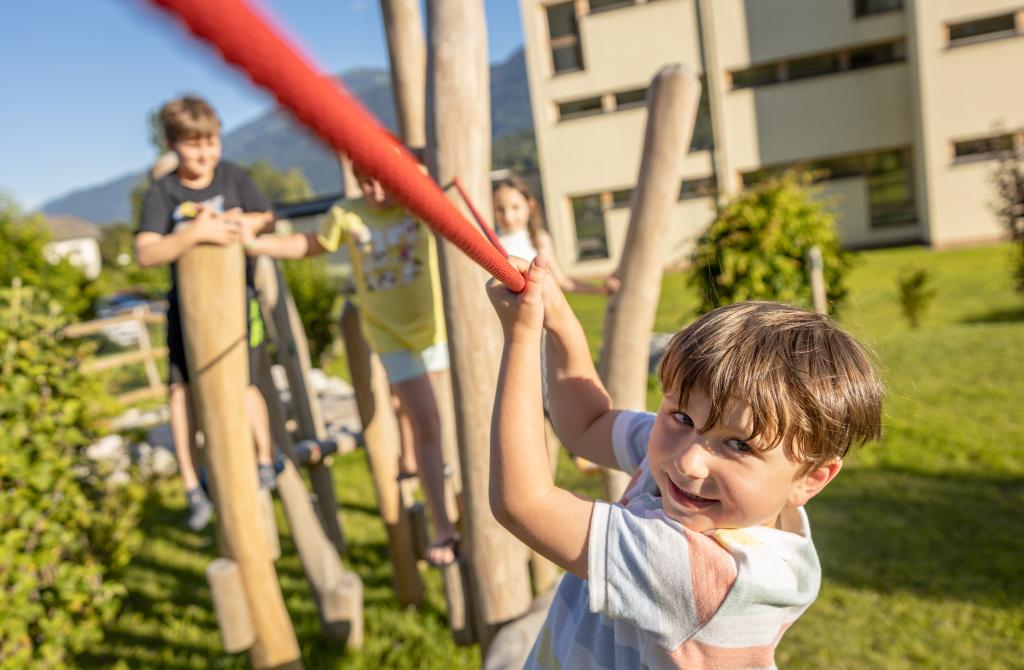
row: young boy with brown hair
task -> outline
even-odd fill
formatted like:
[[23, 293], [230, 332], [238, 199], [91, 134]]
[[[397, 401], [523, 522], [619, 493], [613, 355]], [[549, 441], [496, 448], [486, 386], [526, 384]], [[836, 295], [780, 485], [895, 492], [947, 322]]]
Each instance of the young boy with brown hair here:
[[[803, 506], [837, 476], [849, 447], [879, 437], [883, 385], [862, 347], [823, 316], [778, 303], [745, 302], [714, 310], [680, 331], [669, 344], [659, 371], [664, 395], [657, 413], [616, 410], [597, 376], [582, 328], [539, 257], [529, 268], [526, 291], [517, 296], [493, 281], [488, 291], [504, 328], [505, 344], [492, 425], [491, 505], [497, 519], [521, 540], [567, 570], [526, 666], [532, 668], [774, 668], [774, 650], [787, 629], [813, 602], [820, 586], [820, 567]], [[546, 336], [550, 413], [558, 435], [573, 454], [634, 475], [622, 499], [616, 503], [591, 500], [554, 486], [544, 448], [539, 357], [543, 329]]]
[[[240, 166], [221, 160], [220, 122], [212, 107], [200, 97], [186, 96], [169, 102], [160, 109], [159, 117], [168, 145], [178, 157], [177, 169], [156, 180], [145, 195], [135, 242], [136, 255], [141, 266], [150, 267], [170, 264], [172, 283], [168, 294], [167, 343], [169, 354], [169, 398], [170, 424], [181, 476], [189, 506], [188, 526], [197, 531], [206, 526], [212, 513], [212, 505], [200, 486], [193, 458], [195, 430], [194, 415], [188, 392], [188, 377], [177, 288], [177, 259], [195, 244], [227, 245], [239, 242], [242, 228], [263, 228], [273, 220], [272, 204]], [[257, 451], [258, 473], [261, 488], [273, 488], [275, 477], [266, 404], [255, 383], [256, 349], [263, 345], [263, 330], [253, 282], [255, 265], [248, 259], [245, 268], [249, 327], [250, 365], [250, 383], [246, 391], [246, 408]]]

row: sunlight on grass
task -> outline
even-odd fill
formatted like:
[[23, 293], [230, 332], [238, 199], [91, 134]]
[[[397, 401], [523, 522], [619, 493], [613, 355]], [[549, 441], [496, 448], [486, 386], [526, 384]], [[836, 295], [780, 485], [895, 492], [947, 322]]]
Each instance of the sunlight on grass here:
[[[825, 577], [819, 599], [783, 639], [776, 660], [784, 668], [1024, 668], [1024, 581], [1020, 561], [1024, 553], [1024, 376], [1024, 299], [1011, 291], [1008, 244], [977, 249], [937, 252], [918, 247], [861, 253], [850, 279], [850, 296], [838, 320], [875, 350], [888, 385], [884, 440], [854, 452], [839, 478], [808, 506]], [[366, 588], [366, 647], [354, 655], [323, 644], [315, 608], [279, 508], [283, 556], [276, 565], [307, 668], [476, 668], [481, 664], [477, 648], [456, 648], [447, 631], [440, 580], [436, 571], [426, 571], [427, 597], [422, 610], [400, 609], [393, 601], [384, 531], [377, 515], [364, 453], [359, 452], [335, 460], [334, 472], [351, 552], [345, 563], [363, 578]], [[217, 554], [212, 532], [199, 536], [184, 531], [184, 500], [176, 481], [156, 485], [146, 508], [143, 529], [148, 541], [131, 566], [127, 581], [131, 594], [102, 647], [78, 659], [86, 667], [240, 668], [248, 661], [223, 655], [202, 570]], [[902, 317], [896, 296], [896, 277], [908, 264], [928, 268], [939, 294], [919, 329], [911, 329]], [[666, 276], [654, 330], [671, 333], [692, 319], [697, 300], [680, 273]], [[593, 296], [571, 296], [596, 355], [603, 327], [604, 298]], [[583, 476], [563, 457], [558, 478], [565, 486], [593, 495], [600, 490], [599, 478]]]

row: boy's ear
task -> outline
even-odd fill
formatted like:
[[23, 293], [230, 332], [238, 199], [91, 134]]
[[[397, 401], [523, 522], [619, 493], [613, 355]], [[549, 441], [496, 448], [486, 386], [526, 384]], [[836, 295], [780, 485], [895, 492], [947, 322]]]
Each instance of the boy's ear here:
[[844, 462], [840, 459], [818, 466], [801, 476], [794, 482], [794, 486], [790, 495], [789, 504], [793, 506], [803, 506], [826, 486], [841, 470]]

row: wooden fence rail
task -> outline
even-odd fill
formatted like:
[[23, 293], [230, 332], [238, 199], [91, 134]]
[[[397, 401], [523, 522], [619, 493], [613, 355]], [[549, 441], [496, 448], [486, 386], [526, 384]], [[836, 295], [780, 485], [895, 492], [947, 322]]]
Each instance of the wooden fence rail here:
[[160, 325], [167, 322], [164, 314], [151, 312], [148, 307], [138, 307], [127, 313], [108, 318], [94, 320], [69, 325], [64, 330], [64, 336], [77, 338], [104, 333], [110, 329], [135, 323], [138, 334], [138, 350], [130, 350], [98, 357], [86, 362], [82, 367], [87, 374], [125, 367], [142, 363], [146, 371], [147, 385], [123, 393], [116, 396], [120, 402], [127, 405], [146, 399], [163, 396], [166, 392], [166, 387], [161, 381], [156, 362], [166, 358], [169, 350], [165, 347], [153, 347], [149, 336], [148, 325], [153, 324]]

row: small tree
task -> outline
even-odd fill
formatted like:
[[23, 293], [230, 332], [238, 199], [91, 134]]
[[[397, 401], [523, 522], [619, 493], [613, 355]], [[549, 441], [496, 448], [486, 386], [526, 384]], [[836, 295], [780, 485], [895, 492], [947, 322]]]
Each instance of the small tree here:
[[850, 266], [850, 256], [841, 250], [833, 217], [824, 203], [812, 197], [811, 174], [788, 172], [739, 194], [723, 205], [718, 217], [698, 240], [692, 258], [691, 282], [701, 293], [699, 313], [744, 300], [774, 300], [812, 308], [813, 300], [810, 284], [805, 272], [805, 260], [810, 247], [817, 246], [821, 249], [828, 297], [833, 311], [848, 293], [843, 279]]
[[917, 328], [920, 324], [921, 319], [931, 304], [936, 294], [935, 289], [930, 286], [930, 275], [927, 269], [912, 267], [903, 269], [898, 279], [898, 296], [903, 313], [912, 328]]
[[1017, 292], [1024, 293], [1024, 151], [1018, 149], [1006, 154], [998, 163], [992, 178], [996, 193], [995, 212], [1015, 244], [1014, 261], [1012, 272], [1013, 281]]

